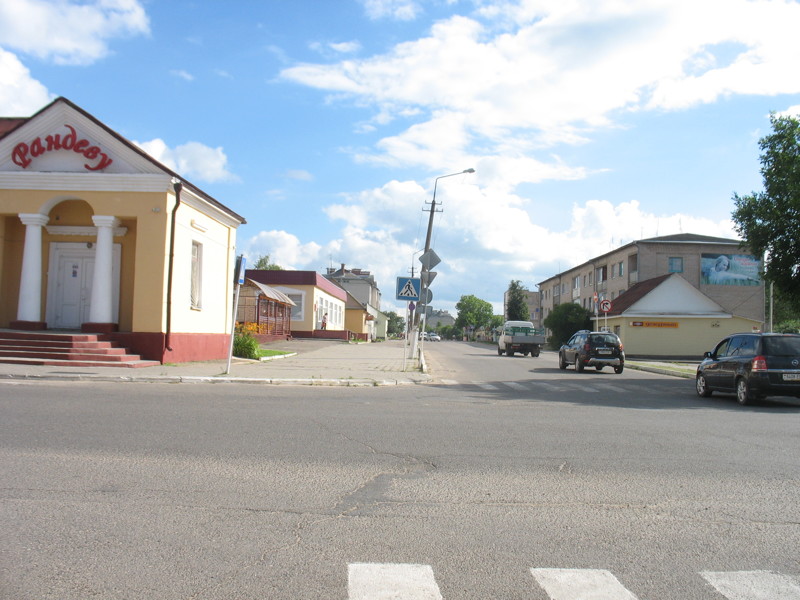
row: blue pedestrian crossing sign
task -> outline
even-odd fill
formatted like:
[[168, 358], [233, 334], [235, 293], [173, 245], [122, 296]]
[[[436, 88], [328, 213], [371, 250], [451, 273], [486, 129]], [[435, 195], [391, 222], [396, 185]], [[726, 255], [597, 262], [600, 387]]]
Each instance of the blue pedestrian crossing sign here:
[[396, 298], [398, 300], [413, 301], [419, 301], [420, 296], [421, 283], [419, 278], [397, 277]]

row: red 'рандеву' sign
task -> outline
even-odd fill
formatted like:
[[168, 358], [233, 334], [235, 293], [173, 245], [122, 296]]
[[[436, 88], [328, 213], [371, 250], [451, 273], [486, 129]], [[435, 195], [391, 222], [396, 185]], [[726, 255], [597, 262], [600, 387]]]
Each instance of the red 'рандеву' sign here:
[[12, 161], [17, 165], [25, 169], [32, 163], [32, 159], [52, 151], [69, 150], [82, 155], [89, 161], [99, 159], [95, 165], [83, 164], [86, 169], [92, 171], [102, 170], [112, 164], [113, 160], [97, 146], [92, 144], [84, 138], [79, 138], [75, 129], [69, 125], [64, 126], [70, 131], [66, 135], [56, 134], [47, 135], [44, 139], [38, 137], [32, 140], [29, 144], [22, 142], [16, 145], [12, 152]]

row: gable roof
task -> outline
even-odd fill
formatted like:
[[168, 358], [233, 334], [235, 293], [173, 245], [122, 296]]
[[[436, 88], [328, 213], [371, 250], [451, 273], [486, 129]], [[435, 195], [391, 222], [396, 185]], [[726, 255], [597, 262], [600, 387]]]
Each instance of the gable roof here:
[[267, 285], [248, 278], [246, 281], [247, 284], [255, 286], [268, 298], [277, 302], [294, 306], [296, 305], [290, 298], [281, 292]]
[[59, 107], [67, 107], [87, 120], [121, 144], [129, 151], [138, 156], [157, 170], [162, 172], [181, 182], [184, 187], [190, 190], [199, 197], [242, 224], [246, 223], [245, 218], [233, 211], [174, 171], [165, 166], [136, 145], [69, 100], [63, 97], [59, 97], [28, 118], [0, 118], [0, 142], [13, 134], [20, 134], [29, 128], [34, 127], [38, 119], [42, 118], [47, 113]]
[[27, 120], [27, 118], [5, 117], [0, 117], [0, 140], [9, 132], [13, 130]]
[[638, 240], [641, 243], [695, 243], [724, 244], [739, 246], [742, 242], [736, 239], [707, 236], [697, 234], [685, 233], [676, 234]]
[[733, 316], [724, 310], [721, 306], [692, 285], [677, 273], [672, 273], [644, 281], [636, 284], [613, 301], [608, 316], [652, 317], [659, 316], [709, 317], [728, 318]]
[[326, 278], [314, 271], [270, 270], [262, 270], [248, 269], [244, 272], [246, 277], [256, 282], [264, 283], [271, 286], [280, 285], [289, 287], [296, 286], [314, 286], [341, 300], [346, 302], [347, 298], [346, 291], [342, 288]]

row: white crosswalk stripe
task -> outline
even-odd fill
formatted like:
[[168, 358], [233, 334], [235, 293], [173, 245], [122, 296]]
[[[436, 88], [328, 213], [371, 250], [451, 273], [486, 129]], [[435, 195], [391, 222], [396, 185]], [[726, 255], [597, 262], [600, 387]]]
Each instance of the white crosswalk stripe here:
[[800, 585], [787, 576], [767, 571], [741, 571], [739, 572], [702, 572], [701, 575], [721, 594], [729, 600], [800, 600]]
[[443, 600], [438, 587], [435, 581], [432, 568], [428, 565], [400, 564], [355, 563], [349, 565], [348, 580], [348, 600]]
[[483, 382], [473, 381], [472, 384], [486, 390], [498, 390], [497, 386], [494, 385], [489, 383]]
[[528, 387], [520, 383], [516, 382], [504, 382], [504, 386], [505, 385], [513, 389], [523, 391], [528, 391], [529, 389]]
[[[377, 563], [353, 563], [348, 566], [348, 600], [444, 600], [437, 583], [431, 566], [415, 564]], [[550, 600], [639, 600], [610, 571], [601, 569], [532, 568], [530, 572], [536, 582], [545, 592]], [[726, 600], [800, 600], [800, 586], [795, 578], [770, 571], [734, 571], [730, 572], [700, 572], [701, 576]]]
[[486, 390], [492, 391], [507, 387], [517, 391], [533, 393], [584, 393], [588, 394], [609, 393], [619, 394], [632, 392], [644, 394], [652, 394], [654, 389], [640, 384], [622, 383], [589, 382], [583, 383], [577, 381], [553, 383], [534, 380], [524, 381], [489, 382], [481, 381], [475, 381], [463, 382], [451, 379], [442, 379], [437, 382], [442, 385], [452, 386], [461, 385], [473, 385]]
[[532, 568], [531, 573], [552, 600], [579, 600], [589, 598], [593, 600], [637, 600], [637, 597], [626, 589], [610, 571], [597, 569], [564, 569]]

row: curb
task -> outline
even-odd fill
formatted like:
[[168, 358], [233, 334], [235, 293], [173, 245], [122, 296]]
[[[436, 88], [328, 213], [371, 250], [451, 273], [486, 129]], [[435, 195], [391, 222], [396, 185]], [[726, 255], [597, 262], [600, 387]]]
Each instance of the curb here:
[[664, 375], [689, 379], [695, 379], [695, 373], [693, 372], [682, 371], [647, 365], [636, 364], [630, 362], [626, 362], [624, 367], [641, 371]]
[[87, 375], [73, 375], [69, 374], [49, 375], [3, 374], [0, 379], [36, 381], [54, 381], [128, 383], [147, 383], [176, 384], [180, 383], [201, 384], [250, 384], [273, 385], [323, 386], [338, 387], [380, 387], [426, 384], [430, 381], [377, 380], [371, 379], [324, 379], [320, 378], [300, 379], [278, 379], [230, 377], [186, 376], [125, 376]]

